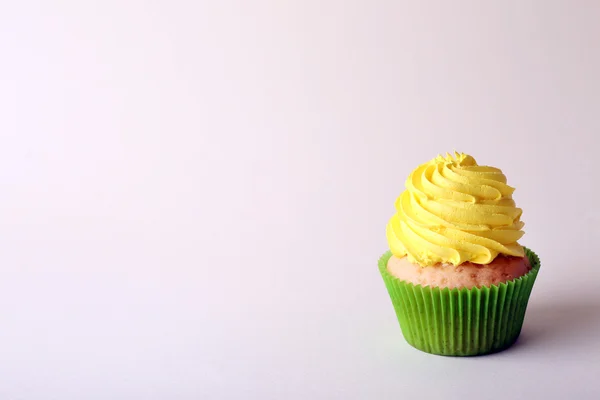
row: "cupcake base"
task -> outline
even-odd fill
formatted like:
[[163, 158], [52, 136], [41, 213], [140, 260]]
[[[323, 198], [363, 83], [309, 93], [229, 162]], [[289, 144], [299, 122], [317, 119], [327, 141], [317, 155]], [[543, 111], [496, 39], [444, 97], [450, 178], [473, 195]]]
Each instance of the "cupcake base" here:
[[392, 254], [388, 251], [379, 260], [379, 269], [391, 299], [403, 334], [407, 342], [414, 347], [428, 353], [450, 356], [470, 356], [488, 354], [504, 350], [512, 345], [517, 339], [521, 330], [529, 297], [540, 267], [540, 261], [535, 253], [526, 248], [525, 251], [532, 268], [527, 274], [508, 282], [488, 287], [465, 289], [453, 289], [433, 287], [425, 287], [402, 281], [389, 273], [386, 265]]

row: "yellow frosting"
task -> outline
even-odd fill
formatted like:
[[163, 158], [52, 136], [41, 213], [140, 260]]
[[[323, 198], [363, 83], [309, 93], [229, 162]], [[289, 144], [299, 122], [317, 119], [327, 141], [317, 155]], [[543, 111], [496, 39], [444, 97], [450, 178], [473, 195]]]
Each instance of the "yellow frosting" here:
[[420, 165], [411, 173], [406, 182], [406, 189], [397, 199], [395, 205], [397, 211], [386, 226], [386, 234], [392, 253], [398, 257], [407, 256], [409, 261], [424, 266], [445, 263], [456, 265], [469, 261], [480, 264], [489, 264], [500, 254], [523, 257], [525, 252], [517, 242], [525, 233], [521, 230], [525, 223], [520, 221], [522, 210], [516, 207], [512, 195], [514, 189], [506, 184], [506, 178], [500, 169], [487, 166], [479, 166], [473, 157], [462, 153], [454, 153], [445, 157], [439, 156], [427, 163]]

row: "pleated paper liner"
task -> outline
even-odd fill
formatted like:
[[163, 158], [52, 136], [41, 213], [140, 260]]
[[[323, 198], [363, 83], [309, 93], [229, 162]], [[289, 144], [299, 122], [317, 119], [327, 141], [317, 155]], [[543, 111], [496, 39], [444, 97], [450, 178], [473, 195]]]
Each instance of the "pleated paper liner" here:
[[389, 250], [379, 260], [379, 269], [391, 298], [403, 334], [407, 342], [414, 347], [428, 353], [451, 356], [468, 356], [488, 354], [506, 349], [514, 343], [520, 334], [529, 298], [540, 267], [540, 260], [534, 252], [525, 247], [525, 252], [533, 268], [527, 274], [514, 280], [489, 287], [456, 289], [424, 287], [402, 281], [389, 273], [386, 265], [392, 255]]

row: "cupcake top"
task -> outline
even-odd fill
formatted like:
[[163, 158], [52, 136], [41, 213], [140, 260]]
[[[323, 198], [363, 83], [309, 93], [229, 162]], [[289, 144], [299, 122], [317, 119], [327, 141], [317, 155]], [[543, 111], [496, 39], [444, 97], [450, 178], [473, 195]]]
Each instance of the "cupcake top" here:
[[407, 257], [410, 262], [423, 266], [428, 266], [440, 263], [458, 265], [468, 261], [479, 264], [489, 264], [500, 254], [523, 257], [524, 249], [516, 242], [525, 234], [522, 230], [524, 223], [520, 221], [522, 210], [516, 207], [512, 195], [514, 188], [508, 186], [506, 178], [500, 169], [487, 166], [479, 166], [472, 156], [457, 152], [453, 155], [439, 156], [428, 162], [417, 167], [409, 176], [405, 184], [406, 190], [400, 194], [395, 204], [396, 211], [386, 227], [386, 234], [391, 252], [398, 257]]

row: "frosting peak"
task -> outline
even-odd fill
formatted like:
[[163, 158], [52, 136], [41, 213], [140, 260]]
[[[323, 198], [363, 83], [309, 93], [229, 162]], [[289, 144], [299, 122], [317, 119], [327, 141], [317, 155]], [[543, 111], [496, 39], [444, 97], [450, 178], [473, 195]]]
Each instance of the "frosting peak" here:
[[455, 152], [454, 155], [439, 156], [415, 169], [406, 180], [406, 189], [397, 199], [395, 205], [397, 211], [386, 226], [386, 234], [392, 253], [398, 257], [408, 256], [409, 261], [423, 266], [445, 263], [456, 265], [469, 261], [480, 264], [489, 264], [500, 254], [523, 257], [525, 252], [517, 242], [525, 233], [521, 230], [525, 224], [520, 221], [522, 210], [516, 207], [512, 195], [514, 188], [508, 186], [506, 178], [500, 169], [487, 166], [480, 166], [472, 156]]

